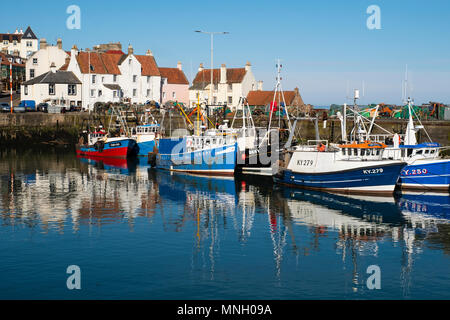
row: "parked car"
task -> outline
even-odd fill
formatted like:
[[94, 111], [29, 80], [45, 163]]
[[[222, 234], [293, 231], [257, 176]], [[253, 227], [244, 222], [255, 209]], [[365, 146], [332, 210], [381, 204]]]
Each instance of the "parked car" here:
[[49, 104], [47, 103], [40, 103], [37, 107], [37, 111], [40, 112], [48, 113], [48, 108]]
[[0, 112], [10, 112], [11, 108], [10, 110], [11, 107], [10, 104], [6, 103], [0, 103]]
[[23, 100], [19, 105], [19, 107], [21, 107], [25, 108], [25, 111], [36, 111], [36, 102], [33, 100]]

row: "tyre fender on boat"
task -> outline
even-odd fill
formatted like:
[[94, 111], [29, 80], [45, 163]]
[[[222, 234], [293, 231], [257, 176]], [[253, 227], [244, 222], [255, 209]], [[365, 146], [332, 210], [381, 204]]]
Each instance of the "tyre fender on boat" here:
[[99, 152], [103, 152], [105, 144], [103, 141], [97, 141], [94, 146], [95, 149]]

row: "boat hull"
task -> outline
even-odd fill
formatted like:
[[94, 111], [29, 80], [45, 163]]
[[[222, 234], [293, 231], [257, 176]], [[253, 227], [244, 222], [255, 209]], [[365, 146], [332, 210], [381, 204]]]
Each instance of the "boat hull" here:
[[97, 148], [94, 146], [79, 146], [77, 149], [77, 155], [82, 156], [98, 157], [107, 158], [125, 158], [136, 155], [138, 149], [135, 140], [131, 139], [122, 139], [124, 140], [110, 141], [104, 143], [104, 147], [101, 149]]
[[156, 145], [156, 140], [151, 140], [153, 141], [138, 142], [137, 144], [139, 148], [138, 155], [139, 156], [148, 156], [148, 154], [154, 152], [154, 149]]
[[407, 166], [401, 171], [399, 182], [401, 189], [412, 190], [431, 190], [449, 192], [450, 190], [450, 160], [418, 160]]
[[178, 172], [184, 172], [205, 175], [234, 175], [236, 167], [237, 145], [228, 145], [215, 148], [201, 150], [192, 152], [180, 153], [160, 153], [156, 155], [156, 168]]
[[382, 164], [375, 166], [364, 166], [342, 171], [325, 172], [319, 173], [295, 172], [291, 170], [285, 169], [275, 176], [275, 182], [291, 186], [314, 190], [320, 190], [348, 194], [393, 194], [401, 171], [405, 164], [400, 162], [395, 163]]

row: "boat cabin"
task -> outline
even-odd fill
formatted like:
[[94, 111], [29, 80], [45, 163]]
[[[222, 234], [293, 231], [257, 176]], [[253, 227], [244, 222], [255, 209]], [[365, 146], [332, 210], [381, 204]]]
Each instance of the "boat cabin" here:
[[133, 132], [134, 134], [139, 135], [155, 135], [160, 132], [161, 127], [160, 126], [159, 124], [152, 124], [150, 125], [146, 125], [138, 126], [135, 128], [135, 132]]
[[104, 140], [107, 136], [107, 132], [102, 130], [96, 132], [90, 133], [88, 138], [89, 140], [89, 145], [94, 145], [97, 141], [102, 140]]
[[340, 149], [338, 153], [340, 159], [347, 160], [370, 161], [377, 160], [381, 160], [383, 155], [384, 150], [387, 146], [381, 142], [377, 142], [365, 141], [367, 142], [359, 143], [355, 142], [351, 144], [340, 145], [339, 147]]
[[434, 159], [439, 157], [440, 144], [436, 143], [422, 143], [424, 144], [412, 145], [400, 145], [401, 155], [401, 159]]

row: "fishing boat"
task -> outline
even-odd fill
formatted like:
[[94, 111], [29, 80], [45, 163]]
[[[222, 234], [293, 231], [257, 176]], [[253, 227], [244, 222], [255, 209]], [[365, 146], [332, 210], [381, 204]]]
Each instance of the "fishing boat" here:
[[[131, 135], [133, 139], [135, 139], [138, 146], [138, 156], [147, 156], [155, 150], [158, 146], [158, 141], [161, 136], [161, 125], [157, 123], [157, 122], [151, 114], [149, 109], [145, 113], [142, 117], [140, 122], [143, 124], [137, 126], [131, 130]], [[150, 122], [150, 118], [152, 119]]]
[[[104, 130], [103, 126], [100, 126], [91, 131], [89, 126], [83, 131], [76, 151], [79, 156], [101, 157], [116, 158], [125, 158], [135, 156], [139, 150], [135, 139], [131, 137], [125, 120], [121, 116], [117, 114], [117, 111], [113, 107], [108, 130], [109, 131]], [[110, 133], [113, 119], [116, 115], [117, 117], [120, 129], [120, 135], [116, 137], [112, 137]]]
[[286, 164], [275, 177], [275, 182], [308, 189], [330, 191], [338, 193], [361, 194], [393, 194], [401, 171], [406, 163], [394, 160], [382, 160], [382, 155], [386, 145], [379, 143], [366, 142], [341, 145], [337, 148], [330, 148], [327, 141], [309, 141], [307, 146], [298, 146], [285, 153]]
[[[279, 60], [276, 66], [277, 70], [277, 81], [275, 87], [273, 99], [270, 105], [268, 127], [260, 128], [255, 127], [251, 111], [246, 98], [242, 98], [237, 109], [231, 126], [235, 129], [235, 124], [242, 114], [242, 126], [236, 129], [238, 140], [238, 161], [237, 170], [244, 174], [268, 176], [274, 176], [278, 171], [277, 165], [279, 158], [281, 148], [282, 150], [281, 142], [283, 133], [292, 133], [292, 128], [281, 82], [282, 78], [281, 75], [282, 65]], [[278, 111], [278, 127], [271, 124], [275, 120]], [[284, 147], [289, 147], [292, 140], [288, 140], [288, 143]]]
[[[190, 135], [182, 138], [165, 138], [159, 140], [159, 152], [156, 156], [156, 168], [161, 169], [179, 172], [185, 172], [197, 174], [214, 175], [234, 175], [236, 168], [237, 151], [238, 149], [236, 135], [226, 124], [221, 126], [217, 129], [207, 129], [197, 121], [197, 125], [194, 135]], [[201, 110], [199, 102], [197, 106], [198, 119], [207, 119], [205, 115], [200, 116]]]
[[87, 138], [85, 143], [78, 145], [76, 152], [80, 156], [100, 157], [119, 158], [126, 158], [130, 156], [136, 155], [137, 151], [137, 145], [135, 140], [130, 138], [122, 137], [109, 137], [106, 131], [101, 130], [94, 132], [90, 133], [84, 132], [84, 134]]
[[[398, 184], [400, 188], [404, 190], [408, 189], [429, 190], [450, 192], [450, 160], [442, 159], [439, 154], [443, 148], [439, 143], [433, 142], [412, 106], [412, 100], [408, 98], [407, 103], [409, 114], [409, 119], [405, 134], [402, 142], [399, 134], [395, 134], [389, 133], [392, 138], [392, 145], [388, 146], [383, 155], [384, 159], [405, 161], [408, 164], [401, 172]], [[415, 134], [420, 130], [424, 130], [429, 142], [419, 143]], [[414, 124], [414, 115], [419, 123], [416, 127]], [[377, 137], [374, 135], [370, 135], [370, 129], [367, 137]]]

